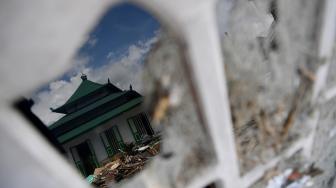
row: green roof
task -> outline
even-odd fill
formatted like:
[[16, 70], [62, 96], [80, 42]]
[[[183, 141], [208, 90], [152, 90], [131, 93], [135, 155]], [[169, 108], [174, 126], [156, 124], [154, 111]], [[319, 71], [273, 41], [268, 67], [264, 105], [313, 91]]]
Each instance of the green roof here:
[[100, 84], [87, 80], [83, 80], [79, 87], [77, 89], [74, 93], [67, 101], [63, 106], [73, 102], [82, 97], [104, 86], [105, 85]]
[[73, 113], [69, 114], [68, 114], [49, 126], [49, 129], [53, 129], [65, 123], [82, 115], [83, 114], [92, 110], [107, 102], [117, 98], [118, 97], [126, 93], [126, 91], [122, 91], [124, 92], [120, 92], [109, 95], [99, 100], [98, 100], [91, 104]]
[[120, 106], [109, 111], [104, 114], [97, 117], [91, 120], [72, 130], [62, 135], [57, 138], [60, 143], [62, 144], [96, 127], [102, 124], [116, 116], [138, 105], [142, 102], [143, 98], [139, 97], [132, 100]]

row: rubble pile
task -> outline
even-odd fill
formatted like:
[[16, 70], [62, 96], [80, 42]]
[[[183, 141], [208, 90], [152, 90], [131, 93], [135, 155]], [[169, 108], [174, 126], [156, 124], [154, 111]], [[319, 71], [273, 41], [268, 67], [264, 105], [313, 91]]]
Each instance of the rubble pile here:
[[314, 183], [313, 178], [314, 177], [322, 174], [323, 172], [322, 170], [316, 167], [312, 163], [307, 170], [302, 168], [300, 169], [294, 169], [290, 168], [281, 173], [276, 176], [272, 177], [268, 182], [267, 184], [267, 188], [299, 188], [312, 187]]
[[249, 188], [258, 188], [262, 187], [269, 188], [299, 188], [318, 187], [320, 177], [323, 173], [325, 176], [325, 169], [323, 169], [321, 165], [318, 165], [313, 162], [304, 159], [301, 152], [297, 152], [292, 156], [278, 163], [272, 168], [271, 168], [265, 172], [262, 178], [261, 178], [253, 185]]
[[137, 145], [132, 144], [128, 144], [123, 151], [116, 155], [111, 159], [112, 161], [99, 168], [96, 168], [93, 175], [90, 175], [91, 179], [93, 179], [89, 182], [98, 187], [106, 187], [110, 183], [114, 183], [131, 177], [138, 172], [142, 170], [147, 163], [156, 155], [160, 152], [160, 138], [156, 137], [157, 138], [144, 139], [142, 143]]
[[123, 179], [129, 177], [139, 171], [142, 170], [144, 165], [147, 160], [147, 159], [140, 156], [133, 156], [127, 155], [120, 158], [107, 164], [103, 167], [95, 169], [94, 175], [93, 175], [95, 179], [94, 179], [93, 183], [94, 185], [104, 187], [106, 183], [111, 182], [113, 181], [118, 182]]

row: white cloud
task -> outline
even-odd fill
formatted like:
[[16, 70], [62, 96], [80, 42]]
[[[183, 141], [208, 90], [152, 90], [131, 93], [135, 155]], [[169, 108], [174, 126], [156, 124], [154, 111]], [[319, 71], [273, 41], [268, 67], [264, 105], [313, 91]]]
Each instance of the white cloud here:
[[36, 94], [32, 97], [36, 104], [32, 108], [32, 110], [47, 126], [54, 122], [63, 115], [51, 112], [50, 107], [55, 108], [61, 106], [72, 94], [81, 82], [80, 76], [81, 72], [85, 73], [88, 77], [88, 79], [102, 84], [107, 82], [107, 78], [110, 78], [111, 82], [121, 89], [128, 89], [131, 83], [134, 89], [141, 92], [142, 86], [141, 76], [142, 72], [142, 64], [141, 62], [149, 51], [153, 43], [157, 42], [157, 36], [156, 36], [146, 41], [141, 41], [128, 47], [128, 51], [119, 59], [108, 59], [106, 64], [100, 67], [93, 69], [88, 66], [89, 57], [81, 57], [74, 60], [74, 68], [67, 73], [71, 77], [69, 81], [63, 80], [52, 81], [48, 86], [48, 89], [40, 92]]
[[89, 41], [88, 39], [87, 43], [90, 47], [94, 47], [97, 43], [98, 42], [98, 38], [97, 38], [93, 36], [94, 37], [89, 38]]
[[114, 55], [114, 52], [112, 51], [108, 53], [106, 57], [108, 59], [112, 59]]

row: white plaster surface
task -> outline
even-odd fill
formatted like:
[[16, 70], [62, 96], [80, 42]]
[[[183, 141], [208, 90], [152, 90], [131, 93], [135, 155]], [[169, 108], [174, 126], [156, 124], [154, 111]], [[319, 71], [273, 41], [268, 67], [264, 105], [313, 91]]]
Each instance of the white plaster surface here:
[[[1, 187], [17, 188], [21, 187], [70, 188], [89, 187], [82, 179], [74, 169], [70, 167], [64, 159], [46, 143], [43, 139], [11, 106], [12, 102], [20, 95], [33, 90], [43, 83], [63, 73], [69, 66], [68, 61], [85, 40], [89, 31], [108, 7], [119, 1], [109, 0], [100, 1], [90, 0], [60, 0], [56, 1], [48, 0], [33, 0], [29, 1], [9, 0], [0, 1], [0, 92], [0, 148], [1, 152], [0, 169], [0, 179]], [[213, 181], [220, 181], [224, 187], [232, 187], [236, 188], [249, 186], [255, 178], [244, 181], [239, 175], [238, 162], [234, 141], [224, 68], [217, 25], [216, 6], [216, 0], [133, 0], [138, 4], [149, 10], [161, 20], [180, 41], [184, 48], [193, 82], [198, 84], [194, 86], [205, 124], [210, 135], [211, 141], [214, 145], [216, 164], [205, 167], [197, 172], [187, 183], [177, 185], [181, 187], [203, 187]], [[175, 161], [163, 160], [157, 160], [157, 166], [149, 165], [147, 173], [141, 174], [127, 184], [122, 184], [114, 187], [177, 187], [173, 182], [165, 182], [153, 179], [160, 170], [154, 167], [163, 166], [174, 169]], [[330, 40], [334, 32], [335, 16], [324, 16], [324, 23], [331, 23], [321, 33], [319, 56], [320, 60], [330, 55], [334, 40]], [[326, 0], [325, 15], [333, 15], [335, 11], [334, 0]], [[291, 47], [290, 39], [284, 36], [281, 40], [285, 47]], [[290, 1], [299, 7], [305, 8], [304, 1]], [[294, 28], [299, 23], [293, 23], [289, 19], [284, 21]], [[296, 53], [307, 53], [304, 48], [298, 47]], [[177, 157], [182, 157], [186, 153], [179, 153]], [[287, 49], [288, 57], [293, 53]], [[266, 26], [271, 19], [266, 19]], [[320, 88], [323, 83], [314, 87]]]

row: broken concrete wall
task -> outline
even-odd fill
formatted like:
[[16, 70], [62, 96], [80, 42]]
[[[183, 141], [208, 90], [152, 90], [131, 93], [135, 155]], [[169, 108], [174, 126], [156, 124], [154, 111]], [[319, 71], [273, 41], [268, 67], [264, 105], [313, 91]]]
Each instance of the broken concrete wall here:
[[314, 57], [316, 53], [316, 26], [319, 17], [318, 12], [320, 5], [319, 1], [249, 1], [241, 0], [233, 3], [226, 24], [225, 32], [222, 38], [223, 53], [225, 60], [225, 64], [231, 107], [232, 118], [236, 136], [237, 148], [243, 172], [250, 169], [254, 166], [275, 156], [293, 140], [304, 134], [304, 130], [308, 129], [305, 124], [305, 116], [309, 115], [309, 103], [313, 78], [311, 74], [315, 71], [314, 64], [318, 63]]
[[[103, 15], [107, 8], [122, 1], [114, 0], [99, 2], [90, 0], [73, 2], [63, 1], [56, 2], [35, 0], [29, 3], [24, 3], [17, 1], [7, 1], [1, 2], [1, 25], [4, 29], [0, 34], [4, 45], [0, 52], [3, 62], [2, 67], [1, 84], [4, 90], [0, 95], [1, 111], [0, 115], [1, 129], [1, 148], [9, 151], [2, 155], [1, 163], [3, 176], [1, 180], [3, 185], [13, 187], [22, 187], [22, 181], [28, 187], [34, 187], [38, 185], [46, 187], [87, 187], [73, 169], [54, 151], [49, 146], [11, 106], [16, 97], [59, 75], [69, 67], [69, 60], [86, 39], [88, 31], [95, 25], [95, 21]], [[191, 114], [197, 111], [189, 94], [188, 87], [183, 86], [181, 108], [176, 108], [176, 114], [178, 118], [186, 119], [183, 125], [179, 127], [174, 119], [169, 120], [172, 132], [167, 134], [175, 137], [168, 138], [164, 148], [168, 148], [159, 161], [153, 162], [148, 171], [140, 175], [141, 181], [146, 183], [143, 187], [154, 187], [149, 185], [157, 183], [163, 187], [183, 187], [191, 183], [212, 160], [213, 158], [204, 158], [200, 153], [201, 149], [210, 157], [212, 153], [212, 146], [210, 134], [202, 127], [198, 112]], [[176, 33], [187, 42], [189, 48], [187, 52], [171, 47], [173, 51], [171, 57], [166, 61], [175, 61], [180, 64], [182, 60], [174, 57], [183, 52], [188, 53], [188, 58], [192, 59], [193, 65], [200, 64], [200, 60], [206, 58], [215, 66], [207, 66], [202, 69], [208, 72], [214, 69], [219, 63], [219, 54], [211, 55], [212, 51], [205, 52], [197, 43], [209, 41], [201, 46], [211, 50], [217, 44], [218, 40], [207, 40], [212, 37], [216, 37], [214, 24], [208, 22], [211, 8], [215, 1], [188, 0], [180, 1], [162, 1], [134, 0], [133, 2], [153, 12]], [[202, 96], [203, 102], [208, 109], [211, 104], [212, 109], [218, 109], [218, 105], [212, 103], [206, 96]], [[181, 85], [187, 84], [179, 76], [184, 76], [181, 68], [177, 65], [178, 72], [174, 76]], [[224, 117], [207, 117], [213, 122], [208, 124], [214, 124], [215, 120]], [[15, 168], [18, 160], [20, 163], [19, 174]], [[224, 83], [220, 91], [213, 93], [222, 95]], [[206, 29], [201, 31], [195, 28], [200, 26]], [[220, 70], [216, 76], [224, 77]], [[24, 78], [18, 82], [17, 74]], [[26, 153], [26, 155], [12, 155], [14, 153]], [[224, 81], [215, 78], [214, 83]], [[206, 78], [197, 77], [198, 81], [202, 81]], [[135, 178], [129, 182], [137, 182]], [[197, 19], [203, 16], [207, 19]], [[199, 186], [209, 182], [202, 182]], [[179, 139], [173, 140], [178, 135]], [[197, 53], [200, 49], [203, 53]], [[141, 183], [135, 187], [141, 187]]]
[[[230, 120], [234, 120], [236, 136], [242, 135], [242, 140], [236, 139], [243, 174], [258, 165], [267, 163], [268, 159], [280, 156], [284, 148], [291, 147], [291, 138], [304, 137], [307, 130], [305, 120], [311, 117], [309, 100], [315, 72], [321, 61], [317, 55], [316, 34], [319, 30], [318, 21], [324, 1], [290, 0], [269, 1], [265, 0], [218, 0], [228, 6], [215, 6], [215, 1], [187, 0], [180, 1], [132, 0], [154, 13], [183, 39], [185, 49], [176, 48], [178, 52], [185, 53], [190, 65], [196, 92], [200, 100], [202, 115], [207, 130], [200, 134], [203, 129], [197, 117], [188, 117], [183, 108], [177, 109], [178, 117], [187, 117], [196, 124], [192, 127], [185, 124], [180, 127], [173, 125], [166, 135], [172, 135], [177, 131], [178, 139], [168, 138], [164, 155], [155, 161], [141, 174], [121, 187], [203, 187], [217, 181], [225, 187], [249, 187], [269, 165], [240, 177], [237, 176], [237, 159], [234, 150]], [[85, 33], [90, 30], [94, 23], [114, 1], [78, 1], [72, 2], [61, 0], [56, 3], [50, 1], [34, 0], [33, 2], [5, 1], [1, 5], [1, 25], [3, 29], [0, 36], [5, 45], [0, 50], [3, 62], [1, 66], [2, 73], [0, 81], [4, 91], [0, 93], [1, 112], [0, 119], [1, 148], [4, 152], [1, 159], [2, 184], [11, 187], [61, 187], [87, 187], [76, 174], [44, 141], [10, 106], [15, 97], [62, 73], [67, 67], [69, 59], [85, 39]], [[316, 150], [316, 156], [328, 156], [332, 151], [332, 140], [322, 140], [329, 128], [319, 134], [317, 131], [315, 146], [321, 147], [319, 143], [327, 143], [327, 152]], [[321, 182], [332, 182], [332, 157], [325, 158], [325, 166], [321, 161], [315, 160], [324, 168], [326, 176], [322, 177]], [[199, 166], [198, 159], [193, 158], [200, 150], [211, 153], [213, 148], [215, 157], [204, 161], [204, 166]], [[324, 121], [319, 121], [319, 128], [325, 124], [332, 125], [334, 120], [329, 114]], [[229, 117], [230, 112], [227, 100], [226, 79], [227, 79], [233, 119]], [[321, 118], [324, 113], [334, 110], [332, 106], [321, 106]], [[218, 22], [225, 21], [219, 33], [214, 25], [216, 18]], [[275, 139], [284, 132], [283, 127], [289, 130], [286, 139]], [[289, 116], [294, 101], [301, 103], [293, 110], [295, 115]], [[190, 148], [180, 153], [183, 149], [181, 142], [192, 144]], [[218, 8], [216, 12], [225, 17], [215, 16], [215, 7], [227, 7], [223, 10]], [[303, 83], [307, 83], [304, 88], [306, 92], [298, 92]], [[186, 100], [180, 104], [189, 103], [190, 99], [186, 92]], [[223, 49], [224, 65], [223, 63], [219, 51]], [[293, 149], [302, 148], [306, 143], [301, 141], [299, 147]], [[198, 108], [190, 103], [186, 108]], [[283, 158], [276, 158], [272, 165]], [[227, 75], [223, 74], [225, 65]], [[316, 182], [316, 187], [323, 187]], [[218, 34], [223, 37], [220, 42]], [[18, 74], [22, 79], [18, 82]], [[288, 126], [284, 126], [288, 118]], [[219, 42], [223, 43], [220, 50]], [[312, 111], [317, 109], [316, 104]], [[252, 147], [241, 147], [245, 145]], [[183, 155], [188, 154], [189, 158]]]
[[[314, 142], [313, 155], [309, 160], [316, 163], [322, 167], [326, 174], [320, 177], [314, 187], [330, 187], [335, 176], [335, 144], [333, 127], [335, 120], [336, 109], [334, 103], [317, 105], [312, 100], [312, 89], [317, 80], [316, 73], [318, 68], [326, 62], [318, 56], [318, 52], [321, 47], [319, 43], [319, 35], [323, 21], [322, 15], [325, 10], [325, 1], [304, 1], [274, 0], [270, 1], [262, 0], [247, 1], [243, 0], [233, 1], [222, 1], [218, 15], [226, 15], [227, 19], [223, 17], [218, 18], [219, 28], [221, 32], [223, 53], [233, 122], [235, 131], [235, 137], [240, 164], [240, 168], [242, 175], [258, 165], [267, 163], [270, 159], [278, 155], [300, 137], [308, 136], [313, 129], [308, 122], [316, 111], [321, 111]], [[331, 63], [325, 90], [331, 90], [336, 85], [336, 81], [334, 73], [336, 65]]]

